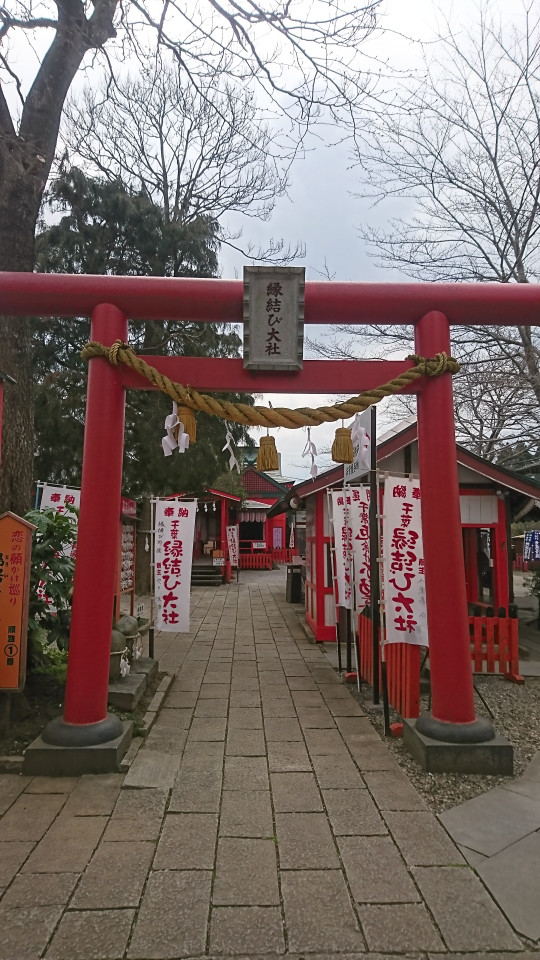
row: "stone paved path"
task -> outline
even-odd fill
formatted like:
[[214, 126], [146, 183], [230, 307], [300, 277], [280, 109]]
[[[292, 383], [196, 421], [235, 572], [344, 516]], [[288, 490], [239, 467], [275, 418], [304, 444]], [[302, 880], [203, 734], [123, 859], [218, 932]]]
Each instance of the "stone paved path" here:
[[413, 955], [427, 960], [456, 953], [472, 958], [536, 957], [518, 937], [477, 876], [418, 795], [320, 649], [307, 640], [297, 608], [284, 602], [284, 576], [243, 574], [241, 582], [225, 589], [194, 589], [191, 634], [160, 636], [157, 650], [161, 668], [177, 675], [162, 711], [127, 774], [61, 779], [0, 776], [0, 960], [139, 960], [228, 956], [271, 959], [285, 954], [293, 960], [374, 959], [374, 954]]

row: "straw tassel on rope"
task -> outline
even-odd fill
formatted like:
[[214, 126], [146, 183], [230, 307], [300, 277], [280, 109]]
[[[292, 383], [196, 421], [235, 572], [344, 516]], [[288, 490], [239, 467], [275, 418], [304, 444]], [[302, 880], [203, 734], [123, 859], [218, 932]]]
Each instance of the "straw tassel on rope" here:
[[256, 462], [257, 469], [263, 472], [278, 470], [279, 466], [278, 452], [275, 443], [275, 437], [268, 435], [261, 437]]
[[351, 432], [350, 428], [342, 426], [336, 429], [335, 436], [331, 450], [331, 454], [333, 462], [348, 464], [352, 463], [354, 459], [354, 453]]
[[178, 418], [183, 425], [183, 429], [184, 433], [188, 434], [190, 439], [190, 443], [194, 443], [196, 440], [196, 421], [194, 411], [185, 406], [178, 406]]

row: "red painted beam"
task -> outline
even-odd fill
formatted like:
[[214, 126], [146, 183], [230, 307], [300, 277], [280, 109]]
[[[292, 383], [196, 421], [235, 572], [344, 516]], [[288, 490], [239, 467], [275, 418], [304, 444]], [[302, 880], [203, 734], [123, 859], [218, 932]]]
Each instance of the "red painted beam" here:
[[[393, 379], [411, 367], [410, 361], [339, 361], [323, 360], [305, 361], [302, 371], [273, 372], [244, 370], [242, 359], [143, 356], [145, 361], [173, 381], [192, 386], [200, 392], [293, 393], [304, 394], [315, 393], [356, 395], [363, 391], [373, 389]], [[147, 379], [122, 364], [119, 368], [122, 385], [134, 389], [156, 389]], [[419, 380], [402, 392], [415, 393], [420, 387]]]
[[[238, 280], [137, 277], [12, 273], [0, 273], [0, 309], [4, 315], [67, 316], [90, 315], [96, 306], [106, 302], [114, 305], [129, 317], [143, 319], [221, 322], [242, 322], [243, 282]], [[431, 311], [443, 311], [451, 324], [492, 325], [540, 325], [540, 287], [536, 284], [452, 284], [418, 283], [390, 284], [324, 282], [307, 282], [305, 290], [305, 322], [309, 324], [412, 324]]]

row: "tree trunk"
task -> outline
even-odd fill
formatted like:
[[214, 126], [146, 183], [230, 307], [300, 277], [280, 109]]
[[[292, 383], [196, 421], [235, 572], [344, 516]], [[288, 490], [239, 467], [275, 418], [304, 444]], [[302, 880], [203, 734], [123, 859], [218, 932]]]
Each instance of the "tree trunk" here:
[[[5, 383], [2, 434], [2, 462], [0, 470], [0, 515], [8, 509], [21, 516], [32, 506], [34, 417], [32, 379], [32, 359], [30, 321], [24, 317], [0, 317], [0, 372], [9, 374], [17, 383]], [[16, 140], [0, 159], [0, 223], [10, 226], [0, 232], [0, 271], [32, 271], [34, 256], [34, 233], [38, 212], [42, 185], [39, 178], [29, 177]]]

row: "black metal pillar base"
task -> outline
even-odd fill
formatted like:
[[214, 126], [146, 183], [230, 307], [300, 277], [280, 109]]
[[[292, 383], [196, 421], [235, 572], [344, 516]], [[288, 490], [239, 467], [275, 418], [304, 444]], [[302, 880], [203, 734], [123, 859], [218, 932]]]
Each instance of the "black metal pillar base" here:
[[485, 718], [476, 718], [474, 722], [458, 724], [441, 721], [433, 717], [430, 711], [420, 716], [416, 722], [416, 730], [429, 738], [449, 743], [481, 743], [491, 741], [495, 736], [495, 731], [491, 722]]
[[49, 722], [42, 732], [42, 739], [45, 743], [56, 746], [69, 747], [84, 747], [97, 745], [115, 740], [122, 735], [123, 729], [122, 721], [115, 714], [107, 714], [103, 720], [89, 724], [74, 724], [66, 722], [63, 717], [56, 718]]

